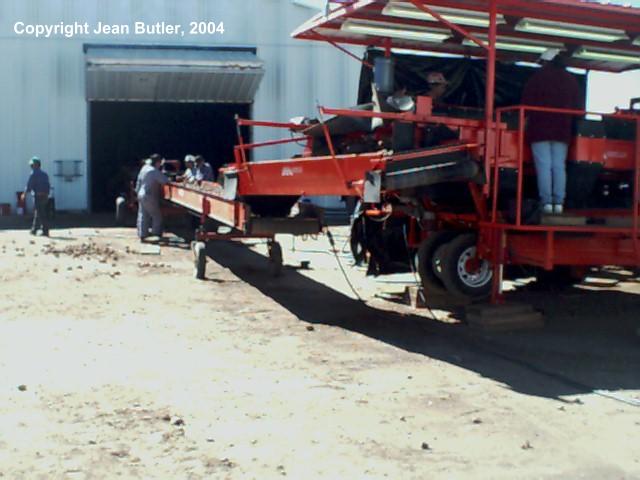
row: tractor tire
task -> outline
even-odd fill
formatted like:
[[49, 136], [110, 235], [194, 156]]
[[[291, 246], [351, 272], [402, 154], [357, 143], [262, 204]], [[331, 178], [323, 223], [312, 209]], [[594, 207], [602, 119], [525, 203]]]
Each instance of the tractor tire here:
[[204, 280], [206, 272], [206, 244], [203, 242], [193, 242], [194, 266], [194, 277], [199, 280]]
[[[442, 282], [443, 259], [446, 254], [445, 251], [449, 243], [444, 243], [438, 247], [435, 251], [432, 257], [432, 270], [436, 277]], [[453, 237], [448, 240], [450, 241]]]
[[471, 265], [476, 253], [477, 235], [472, 233], [467, 234], [460, 234], [450, 241], [442, 252], [442, 269], [441, 273], [442, 281], [450, 294], [460, 298], [477, 300], [485, 298], [491, 294], [493, 272], [491, 264], [486, 260], [481, 260], [479, 265]]
[[432, 232], [420, 245], [417, 252], [417, 270], [421, 279], [422, 285], [426, 292], [446, 293], [445, 287], [442, 281], [433, 269], [434, 261], [434, 255], [439, 248], [451, 240], [455, 236], [455, 232], [447, 231]]

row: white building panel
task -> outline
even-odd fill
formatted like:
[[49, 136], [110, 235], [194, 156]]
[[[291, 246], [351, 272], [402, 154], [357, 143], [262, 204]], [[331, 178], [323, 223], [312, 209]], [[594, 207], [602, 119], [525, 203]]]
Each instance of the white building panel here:
[[[51, 175], [58, 209], [83, 210], [88, 208], [88, 110], [85, 98], [85, 44], [113, 44], [250, 46], [257, 48], [257, 56], [265, 62], [265, 74], [255, 98], [253, 117], [259, 119], [284, 120], [297, 115], [316, 115], [316, 101], [329, 105], [350, 105], [355, 102], [360, 64], [331, 47], [292, 40], [288, 35], [316, 11], [287, 0], [3, 0], [0, 4], [0, 57], [4, 62], [0, 77], [0, 202], [15, 205], [15, 192], [23, 188], [29, 172], [28, 160], [33, 154], [43, 158], [43, 167]], [[87, 23], [92, 27], [99, 23], [132, 25], [137, 21], [149, 23], [162, 22], [181, 24], [187, 29], [191, 21], [224, 22], [224, 34], [195, 36], [141, 35], [134, 34], [113, 36], [91, 34], [73, 37], [37, 38], [14, 33], [14, 23], [34, 24]], [[55, 177], [55, 160], [82, 160], [82, 177], [69, 181]], [[255, 158], [287, 157], [296, 147], [284, 146], [266, 149]], [[255, 131], [254, 140], [282, 137], [283, 132]]]

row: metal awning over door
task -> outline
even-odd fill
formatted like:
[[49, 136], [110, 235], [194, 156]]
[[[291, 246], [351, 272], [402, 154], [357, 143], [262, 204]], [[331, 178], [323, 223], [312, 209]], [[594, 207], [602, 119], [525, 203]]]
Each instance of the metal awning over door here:
[[252, 103], [265, 71], [263, 62], [255, 55], [255, 48], [200, 48], [125, 46], [86, 46], [86, 99], [92, 101], [192, 102], [205, 103]]

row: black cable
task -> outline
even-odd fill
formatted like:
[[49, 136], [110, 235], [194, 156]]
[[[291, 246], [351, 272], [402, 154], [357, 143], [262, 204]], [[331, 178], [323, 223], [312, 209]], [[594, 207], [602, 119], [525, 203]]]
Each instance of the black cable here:
[[326, 227], [326, 234], [332, 249], [332, 251], [337, 261], [339, 267], [347, 283], [359, 302], [365, 303], [364, 301], [355, 288], [351, 282], [345, 270], [339, 257], [333, 237], [329, 229]]

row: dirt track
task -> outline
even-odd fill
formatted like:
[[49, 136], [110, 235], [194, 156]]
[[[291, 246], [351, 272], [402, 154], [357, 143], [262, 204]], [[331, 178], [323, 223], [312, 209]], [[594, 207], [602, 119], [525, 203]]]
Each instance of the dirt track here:
[[[546, 311], [548, 324], [545, 330], [483, 337], [471, 333], [455, 320], [456, 311], [434, 310], [439, 321], [379, 297], [400, 292], [410, 275], [371, 280], [349, 265], [348, 255], [340, 255], [358, 292], [368, 301], [359, 303], [349, 291], [324, 238], [285, 244], [286, 275], [275, 280], [267, 275], [264, 245], [211, 244], [206, 282], [192, 280], [191, 252], [180, 245], [162, 247], [159, 255], [141, 254], [132, 229], [76, 229], [54, 231], [52, 239], [32, 238], [24, 231], [0, 230], [0, 380], [0, 476], [10, 479], [213, 478], [386, 479], [640, 478], [640, 407], [631, 404], [640, 401], [640, 341], [633, 333], [640, 324], [640, 284], [625, 272], [608, 274], [618, 282], [613, 289], [595, 285], [554, 294], [527, 292], [516, 294]], [[302, 259], [311, 261], [311, 270], [293, 269]]]

